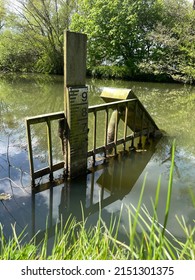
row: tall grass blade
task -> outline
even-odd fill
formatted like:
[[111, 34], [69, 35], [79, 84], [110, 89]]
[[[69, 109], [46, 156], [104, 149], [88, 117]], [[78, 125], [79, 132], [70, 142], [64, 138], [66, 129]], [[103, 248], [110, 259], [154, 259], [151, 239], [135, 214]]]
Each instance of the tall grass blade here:
[[175, 151], [175, 138], [172, 145], [171, 154], [171, 164], [169, 176], [168, 188], [167, 195], [166, 204], [165, 213], [165, 217], [163, 225], [162, 236], [162, 237], [164, 236], [167, 225], [168, 218], [170, 209], [171, 196], [172, 192], [173, 178], [174, 165]]
[[136, 230], [138, 222], [138, 219], [139, 215], [142, 202], [143, 198], [144, 191], [145, 189], [147, 174], [145, 174], [144, 179], [142, 186], [141, 191], [139, 198], [138, 205], [137, 205], [135, 214], [132, 227], [131, 230], [131, 234], [130, 232], [131, 236], [130, 245], [131, 249], [133, 249], [133, 244], [135, 240]]

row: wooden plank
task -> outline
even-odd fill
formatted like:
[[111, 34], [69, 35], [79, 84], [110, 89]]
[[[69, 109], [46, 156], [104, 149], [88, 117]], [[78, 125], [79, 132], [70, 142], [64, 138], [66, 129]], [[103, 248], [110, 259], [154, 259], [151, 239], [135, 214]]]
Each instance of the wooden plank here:
[[39, 116], [27, 117], [26, 119], [26, 123], [27, 121], [28, 125], [36, 124], [44, 122], [47, 122], [48, 118], [51, 121], [60, 119], [65, 118], [64, 113], [65, 112], [55, 112], [57, 113], [53, 113], [38, 115]]
[[[96, 149], [96, 145], [97, 135], [97, 113], [95, 109], [94, 111], [94, 120], [93, 135], [93, 151], [97, 150]], [[93, 160], [95, 161], [95, 156], [94, 156]], [[93, 154], [95, 155], [95, 153]]]
[[87, 38], [86, 34], [84, 34], [73, 32], [65, 31], [64, 38], [64, 110], [67, 121], [68, 126], [67, 137], [68, 143], [66, 151], [64, 151], [64, 161], [67, 163], [66, 174], [69, 179], [80, 176], [86, 174], [87, 166], [87, 157], [88, 143], [87, 139], [88, 135], [88, 88], [85, 84], [86, 80], [86, 67], [87, 45]]
[[124, 146], [124, 151], [126, 148], [126, 143], [127, 131], [127, 127], [128, 113], [128, 104], [127, 102], [125, 109], [125, 115], [124, 130], [124, 141], [125, 139]]
[[51, 123], [48, 119], [47, 122], [47, 136], [48, 140], [47, 138], [48, 148], [48, 159], [49, 163], [50, 175], [50, 179], [52, 182], [53, 178], [53, 174], [52, 170], [53, 164], [52, 146], [52, 142], [51, 129]]
[[74, 32], [65, 31], [64, 42], [64, 79], [65, 87], [77, 86], [81, 86], [85, 85], [86, 75], [86, 67], [87, 45], [87, 36], [88, 35]]
[[119, 116], [119, 108], [117, 104], [117, 110], [115, 122], [115, 126], [114, 137], [114, 141], [115, 145], [114, 150], [115, 156], [117, 153], [117, 145], [118, 131]]
[[107, 103], [98, 105], [89, 106], [88, 111], [88, 113], [90, 113], [94, 112], [95, 109], [98, 113], [98, 111], [106, 110], [106, 108], [115, 109], [116, 109], [116, 108], [118, 104], [121, 105], [126, 105], [124, 104], [129, 103], [137, 101], [137, 99], [127, 99], [129, 100], [125, 100], [112, 102]]
[[32, 148], [31, 132], [31, 130], [30, 125], [28, 121], [26, 119], [26, 126], [27, 136], [28, 150], [29, 160], [30, 170], [31, 180], [31, 184], [33, 185], [35, 184], [34, 171], [33, 153]]
[[[108, 120], [109, 112], [108, 108], [106, 108], [105, 113], [105, 125], [104, 140], [104, 146], [107, 146], [107, 142], [108, 130]], [[106, 148], [105, 150], [105, 158], [106, 156]]]
[[132, 90], [133, 89], [121, 88], [116, 88], [108, 87], [104, 87], [102, 93], [101, 92], [101, 97], [104, 101], [108, 102], [112, 102], [116, 100], [126, 100], [135, 98], [135, 96]]

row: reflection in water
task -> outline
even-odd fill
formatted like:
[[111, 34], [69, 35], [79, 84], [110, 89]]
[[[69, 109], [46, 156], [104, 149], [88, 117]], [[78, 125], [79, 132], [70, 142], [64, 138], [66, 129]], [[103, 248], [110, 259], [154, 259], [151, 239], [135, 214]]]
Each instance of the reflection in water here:
[[[0, 201], [0, 221], [4, 226], [4, 231], [7, 237], [11, 235], [11, 224], [16, 223], [16, 232], [21, 232], [25, 227], [29, 240], [37, 231], [41, 231], [37, 237], [42, 238], [47, 222], [50, 236], [54, 234], [55, 225], [63, 218], [64, 224], [71, 213], [79, 220], [82, 218], [81, 203], [84, 209], [85, 215], [89, 217], [88, 221], [91, 225], [95, 223], [98, 217], [99, 207], [101, 205], [102, 218], [109, 223], [111, 215], [119, 216], [122, 204], [129, 205], [137, 205], [144, 177], [147, 173], [146, 187], [142, 202], [152, 211], [151, 201], [154, 197], [159, 176], [161, 175], [161, 186], [158, 213], [159, 222], [163, 221], [164, 216], [167, 187], [170, 165], [170, 151], [173, 139], [176, 138], [176, 149], [172, 199], [168, 227], [173, 234], [180, 237], [184, 235], [174, 216], [179, 216], [183, 215], [187, 225], [194, 227], [195, 209], [188, 191], [195, 195], [195, 173], [194, 169], [195, 159], [194, 137], [195, 133], [194, 120], [195, 88], [191, 86], [113, 81], [89, 80], [89, 105], [98, 104], [103, 102], [100, 97], [101, 88], [105, 86], [115, 87], [132, 88], [149, 112], [159, 127], [166, 131], [166, 135], [157, 143], [152, 143], [150, 147], [144, 148], [148, 151], [121, 153], [117, 158], [113, 158], [103, 165], [98, 166], [84, 178], [69, 183], [60, 181], [61, 176], [60, 172], [55, 175], [58, 181], [54, 186], [43, 185], [35, 191], [31, 192], [25, 126], [25, 117], [54, 112], [63, 111], [63, 78], [59, 77], [27, 75], [20, 78], [16, 76], [11, 78], [3, 77], [0, 81], [0, 193], [7, 193], [11, 195], [11, 200]], [[45, 167], [47, 159], [45, 152], [45, 137], [44, 128], [37, 127], [33, 131], [33, 139], [36, 169]], [[54, 148], [54, 155], [56, 160], [61, 157], [61, 149], [60, 142], [57, 136], [57, 125], [54, 121], [52, 128], [54, 132], [53, 141], [57, 144]], [[124, 235], [123, 226], [128, 229], [128, 220], [127, 213], [123, 211], [121, 219], [121, 235]], [[99, 132], [101, 138], [101, 127], [99, 127]]]
[[55, 232], [56, 226], [60, 221], [66, 222], [71, 214], [78, 221], [82, 220], [82, 207], [85, 217], [94, 217], [93, 224], [96, 224], [96, 216], [99, 212], [99, 208], [103, 209], [119, 200], [122, 201], [131, 190], [153, 154], [156, 146], [157, 142], [151, 140], [150, 144], [144, 152], [138, 152], [134, 151], [126, 152], [121, 152], [117, 158], [113, 157], [106, 163], [96, 167], [85, 177], [77, 179], [71, 182], [63, 182], [60, 179], [51, 184], [47, 183], [41, 185], [33, 190], [31, 194], [20, 188], [15, 190], [12, 185], [12, 200], [1, 204], [0, 218], [3, 223], [3, 217], [8, 217], [12, 223], [16, 222], [17, 230], [19, 233], [27, 225], [26, 231], [29, 240], [38, 232], [36, 239], [38, 244], [44, 236], [47, 228], [49, 238], [53, 237]]

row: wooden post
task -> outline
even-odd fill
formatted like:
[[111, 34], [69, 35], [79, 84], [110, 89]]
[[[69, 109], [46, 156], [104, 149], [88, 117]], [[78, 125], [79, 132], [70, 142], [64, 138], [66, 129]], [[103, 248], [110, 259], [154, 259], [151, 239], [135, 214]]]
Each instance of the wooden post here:
[[86, 56], [87, 36], [83, 34], [66, 31], [65, 33], [64, 54], [64, 82], [65, 86], [64, 93], [64, 106], [65, 116], [67, 120], [67, 125], [66, 129], [67, 133], [67, 139], [66, 144], [64, 147], [65, 173], [69, 179], [82, 175], [86, 174], [87, 166], [88, 137], [88, 89], [85, 84], [86, 74]]
[[31, 131], [30, 124], [28, 120], [26, 120], [26, 124], [27, 136], [28, 149], [29, 157], [30, 168], [31, 182], [31, 183], [34, 188], [35, 183], [34, 172], [34, 166], [33, 155], [32, 146]]
[[51, 127], [51, 123], [48, 117], [47, 124], [47, 135], [48, 141], [47, 139], [48, 145], [48, 159], [49, 163], [50, 175], [49, 174], [50, 181], [53, 181], [53, 162], [52, 147], [52, 142]]

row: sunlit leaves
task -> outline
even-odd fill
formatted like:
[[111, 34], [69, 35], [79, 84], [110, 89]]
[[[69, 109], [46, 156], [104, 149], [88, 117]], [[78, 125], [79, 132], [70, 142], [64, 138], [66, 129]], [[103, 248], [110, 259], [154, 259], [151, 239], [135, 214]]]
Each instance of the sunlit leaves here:
[[[63, 34], [65, 29], [88, 34], [88, 57], [87, 61], [88, 68], [92, 73], [98, 68], [106, 66], [111, 67], [120, 66], [128, 68], [127, 75], [131, 78], [151, 76], [158, 79], [162, 76], [166, 78], [187, 82], [193, 82], [195, 78], [194, 74], [195, 56], [195, 35], [194, 31], [195, 21], [195, 12], [190, 3], [186, 0], [92, 0], [42, 0], [38, 1], [32, 0], [10, 0], [14, 5], [6, 11], [6, 6], [4, 1], [0, 0], [0, 23], [1, 35], [0, 48], [1, 52], [0, 59], [0, 70], [5, 71], [33, 71], [63, 74]], [[7, 28], [12, 34], [9, 36], [5, 36], [5, 23]], [[31, 58], [29, 62], [23, 56], [27, 55]], [[10, 57], [14, 63], [9, 63]], [[15, 51], [17, 45], [19, 49]]]
[[[76, 8], [76, 0], [67, 1], [63, 0], [39, 0], [41, 1], [30, 0], [26, 1], [22, 0], [16, 0], [8, 11], [9, 12], [7, 17], [8, 21], [7, 28], [9, 28], [12, 37], [14, 41], [4, 35], [1, 39], [2, 45], [7, 45], [10, 50], [13, 46], [13, 51], [9, 51], [3, 50], [4, 59], [0, 61], [2, 71], [10, 67], [12, 71], [29, 71], [29, 67], [26, 66], [27, 61], [20, 56], [16, 55], [14, 49], [19, 43], [19, 51], [22, 44], [24, 47], [24, 53], [27, 53], [30, 59], [31, 68], [30, 71], [54, 73], [63, 74], [63, 38], [64, 30], [68, 28], [72, 15]], [[10, 59], [10, 56], [13, 56], [15, 61], [17, 61], [16, 66], [12, 68], [12, 64], [6, 63], [4, 62]], [[21, 63], [23, 67], [19, 67]]]

